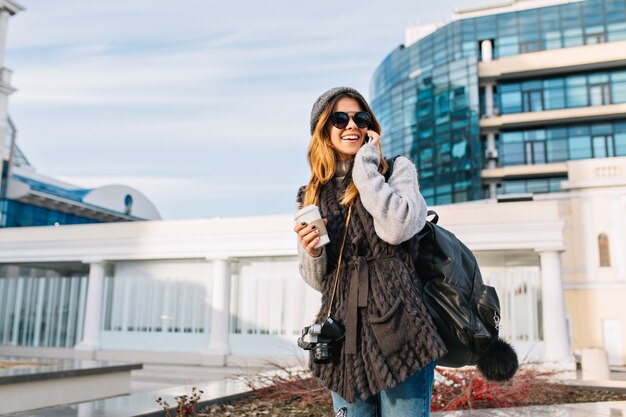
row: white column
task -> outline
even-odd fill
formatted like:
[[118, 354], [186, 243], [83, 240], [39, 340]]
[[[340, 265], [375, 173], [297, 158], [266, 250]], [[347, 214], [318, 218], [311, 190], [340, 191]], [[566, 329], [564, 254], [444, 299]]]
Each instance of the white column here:
[[8, 155], [4, 155], [4, 149], [8, 130], [6, 125], [8, 96], [11, 94], [12, 90], [10, 87], [10, 80], [4, 80], [2, 79], [5, 73], [7, 73], [7, 77], [10, 77], [10, 71], [4, 69], [4, 62], [8, 24], [10, 13], [6, 10], [0, 10], [0, 166], [2, 165], [2, 161], [8, 157]]
[[[488, 132], [487, 137], [485, 151], [485, 156], [486, 164], [485, 168], [490, 169], [495, 169], [497, 164], [497, 159], [496, 138], [495, 140], [496, 132]], [[497, 182], [492, 180], [493, 181], [488, 182], [489, 192], [489, 199], [497, 199]]]
[[7, 37], [8, 25], [10, 14], [8, 10], [5, 9], [0, 11], [0, 68], [4, 66], [4, 62], [6, 46]]
[[488, 84], [484, 84], [485, 98], [485, 116], [489, 118], [489, 117], [493, 117], [494, 113], [494, 90], [495, 84], [491, 83], [486, 83]]
[[581, 208], [581, 214], [583, 237], [583, 243], [586, 250], [580, 255], [584, 257], [585, 273], [585, 282], [590, 283], [596, 281], [595, 272], [599, 266], [598, 235], [594, 233], [593, 222], [594, 217], [592, 208], [591, 199], [592, 197], [582, 191], [580, 194]]
[[482, 62], [491, 62], [493, 57], [492, 48], [492, 41], [490, 40], [484, 40], [482, 41], [481, 42], [481, 50]]
[[97, 351], [100, 347], [100, 335], [102, 319], [102, 303], [105, 272], [105, 262], [101, 261], [89, 261], [90, 268], [89, 273], [86, 305], [85, 312], [83, 338], [81, 342], [75, 346], [75, 350], [92, 351]]
[[488, 132], [487, 136], [486, 150], [487, 166], [488, 169], [496, 169], [497, 153], [495, 134], [495, 132]]
[[211, 319], [210, 342], [208, 347], [203, 353], [202, 365], [217, 365], [222, 366], [226, 364], [226, 357], [230, 352], [228, 337], [228, 330], [230, 307], [230, 271], [228, 259], [212, 259], [213, 265], [211, 307]]
[[625, 259], [626, 255], [625, 244], [625, 239], [626, 231], [624, 228], [624, 216], [626, 213], [626, 198], [612, 197], [615, 199], [612, 203], [612, 215], [613, 231], [608, 234], [610, 249], [610, 256], [612, 264], [617, 270], [617, 279], [621, 281], [626, 280], [626, 264]]
[[[485, 117], [493, 117], [494, 101], [494, 88], [495, 84], [493, 82], [489, 82], [484, 85], [485, 97]], [[482, 62], [492, 62], [492, 44], [491, 40], [483, 40], [481, 43], [481, 50]]]
[[567, 329], [565, 306], [561, 267], [560, 252], [556, 250], [539, 251], [540, 258], [542, 287], [542, 308], [544, 351], [543, 362], [548, 362], [567, 366], [574, 363], [574, 359], [571, 352]]

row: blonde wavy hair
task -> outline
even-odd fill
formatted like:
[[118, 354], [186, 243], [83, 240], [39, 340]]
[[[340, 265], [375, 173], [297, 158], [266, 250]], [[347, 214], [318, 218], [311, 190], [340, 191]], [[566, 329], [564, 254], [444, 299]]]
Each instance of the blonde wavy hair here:
[[[322, 186], [327, 183], [333, 178], [336, 167], [336, 162], [339, 156], [332, 144], [330, 134], [329, 120], [337, 102], [342, 98], [348, 97], [357, 101], [363, 111], [367, 111], [371, 117], [371, 124], [369, 129], [381, 134], [381, 127], [368, 104], [358, 96], [348, 93], [342, 93], [332, 99], [322, 112], [316, 125], [308, 147], [307, 157], [311, 170], [311, 177], [305, 190], [303, 206], [317, 204]], [[348, 206], [353, 203], [358, 195], [358, 190], [352, 181], [346, 189], [340, 201], [341, 205]], [[383, 175], [388, 169], [388, 165], [383, 156], [382, 147], [379, 141], [378, 145], [380, 160], [378, 171]]]

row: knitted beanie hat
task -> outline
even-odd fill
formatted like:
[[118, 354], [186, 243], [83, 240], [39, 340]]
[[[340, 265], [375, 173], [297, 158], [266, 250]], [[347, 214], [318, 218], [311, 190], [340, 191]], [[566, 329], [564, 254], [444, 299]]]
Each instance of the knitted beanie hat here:
[[339, 95], [347, 93], [354, 95], [358, 97], [364, 102], [367, 102], [360, 93], [356, 90], [352, 88], [348, 87], [336, 87], [327, 91], [320, 96], [315, 102], [312, 109], [311, 114], [310, 125], [311, 135], [314, 131], [322, 112], [326, 107], [333, 99]]

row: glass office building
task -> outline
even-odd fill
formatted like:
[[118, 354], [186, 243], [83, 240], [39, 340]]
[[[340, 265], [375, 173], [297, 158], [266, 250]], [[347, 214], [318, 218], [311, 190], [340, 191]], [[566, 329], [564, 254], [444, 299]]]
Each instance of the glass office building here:
[[503, 194], [559, 192], [561, 181], [567, 179], [566, 160], [626, 156], [626, 0], [551, 1], [515, 0], [456, 11], [454, 21], [409, 40], [389, 54], [376, 70], [371, 85], [372, 106], [383, 127], [383, 149], [388, 156], [402, 154], [411, 158], [419, 169], [421, 190], [429, 204], [444, 204], [495, 197]]

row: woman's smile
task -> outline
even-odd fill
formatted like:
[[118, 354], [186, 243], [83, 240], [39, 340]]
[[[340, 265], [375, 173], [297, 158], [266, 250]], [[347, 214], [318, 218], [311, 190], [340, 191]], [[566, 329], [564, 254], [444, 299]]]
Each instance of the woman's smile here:
[[349, 133], [342, 136], [341, 139], [345, 141], [354, 142], [360, 140], [360, 136], [357, 134], [353, 133]]

